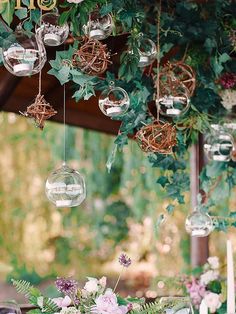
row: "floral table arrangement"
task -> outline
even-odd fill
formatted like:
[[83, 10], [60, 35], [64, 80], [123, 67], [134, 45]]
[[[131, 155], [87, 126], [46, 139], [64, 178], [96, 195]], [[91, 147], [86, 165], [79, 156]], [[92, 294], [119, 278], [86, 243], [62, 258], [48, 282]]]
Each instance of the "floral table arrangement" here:
[[123, 298], [116, 293], [116, 289], [120, 280], [123, 270], [131, 265], [131, 260], [127, 255], [121, 254], [119, 258], [119, 263], [121, 264], [122, 268], [121, 272], [114, 288], [112, 289], [107, 287], [107, 278], [103, 277], [99, 279], [89, 277], [83, 288], [79, 288], [79, 285], [77, 281], [71, 278], [57, 278], [55, 284], [57, 289], [61, 294], [63, 296], [56, 298], [50, 298], [42, 295], [42, 293], [28, 282], [21, 280], [12, 280], [13, 284], [18, 292], [24, 294], [28, 300], [28, 302], [37, 308], [32, 310], [27, 313], [35, 314], [39, 314], [43, 313], [48, 314], [85, 314], [127, 314], [125, 313], [142, 314], [161, 313], [164, 306], [165, 305], [154, 302], [146, 305], [144, 298], [133, 298], [131, 297]]
[[199, 273], [195, 275], [192, 275], [183, 279], [184, 284], [190, 296], [193, 305], [197, 313], [202, 313], [202, 309], [205, 305], [210, 313], [226, 313], [226, 302], [227, 298], [226, 281], [221, 276], [220, 271], [224, 267], [220, 265], [218, 257], [209, 257], [206, 264], [201, 268], [198, 269]]

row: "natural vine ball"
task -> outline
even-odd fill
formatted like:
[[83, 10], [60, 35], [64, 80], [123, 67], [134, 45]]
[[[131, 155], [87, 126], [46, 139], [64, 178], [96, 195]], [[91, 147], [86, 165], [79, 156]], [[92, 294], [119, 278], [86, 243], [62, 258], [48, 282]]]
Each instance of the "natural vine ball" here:
[[137, 132], [135, 137], [138, 144], [143, 151], [149, 153], [171, 154], [173, 151], [173, 147], [177, 144], [176, 137], [176, 131], [175, 126], [169, 123], [165, 123], [161, 121], [155, 121], [154, 123], [147, 125], [142, 128]]
[[82, 175], [77, 171], [69, 167], [64, 163], [61, 168], [58, 169], [51, 173], [46, 182], [45, 191], [47, 196], [50, 201], [58, 207], [74, 207], [79, 205], [83, 202], [86, 197], [86, 188], [84, 179]]
[[45, 99], [43, 95], [37, 95], [36, 99], [35, 99], [34, 103], [29, 106], [28, 106], [26, 111], [22, 113], [25, 117], [28, 117], [34, 119], [36, 126], [43, 130], [45, 123], [46, 120], [49, 119], [57, 113], [54, 109]]
[[163, 97], [162, 89], [166, 90], [165, 89], [165, 86], [162, 85], [166, 83], [172, 85], [173, 85], [173, 89], [178, 84], [176, 83], [180, 83], [180, 85], [184, 85], [187, 89], [188, 97], [190, 97], [193, 95], [196, 85], [196, 78], [195, 73], [191, 66], [188, 65], [182, 62], [177, 62], [173, 63], [167, 63], [167, 65], [162, 68], [160, 75], [160, 87], [162, 95]]
[[97, 40], [91, 39], [89, 39], [86, 43], [82, 45], [78, 51], [74, 54], [72, 58], [72, 62], [73, 66], [78, 68], [85, 73], [91, 75], [99, 75], [103, 73], [107, 70], [108, 64], [112, 62], [109, 61], [110, 55], [110, 54], [107, 49], [107, 47]]

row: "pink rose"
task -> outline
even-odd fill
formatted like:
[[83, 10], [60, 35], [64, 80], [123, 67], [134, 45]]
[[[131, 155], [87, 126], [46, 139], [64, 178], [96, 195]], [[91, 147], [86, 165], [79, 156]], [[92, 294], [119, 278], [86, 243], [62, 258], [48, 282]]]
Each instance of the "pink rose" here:
[[220, 295], [212, 292], [209, 292], [209, 293], [205, 295], [204, 299], [205, 303], [209, 309], [210, 313], [215, 313], [217, 309], [219, 309], [220, 308], [222, 303], [220, 301]]

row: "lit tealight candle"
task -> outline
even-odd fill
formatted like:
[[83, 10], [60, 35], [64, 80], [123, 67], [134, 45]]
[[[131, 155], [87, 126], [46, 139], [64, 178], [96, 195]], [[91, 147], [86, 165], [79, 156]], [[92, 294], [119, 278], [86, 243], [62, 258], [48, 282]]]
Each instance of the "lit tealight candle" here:
[[171, 115], [180, 115], [181, 111], [179, 109], [171, 108], [172, 109], [167, 109], [166, 112], [166, 114]]
[[31, 64], [25, 63], [19, 63], [21, 64], [17, 64], [13, 66], [13, 70], [16, 75], [30, 75], [32, 71], [32, 67]]
[[91, 30], [89, 34], [90, 38], [95, 39], [99, 39], [97, 40], [102, 39], [105, 37], [105, 34], [103, 30], [101, 29], [94, 29], [96, 30]]
[[106, 110], [108, 116], [111, 116], [115, 114], [119, 114], [123, 112], [122, 111], [121, 107], [117, 106], [118, 107], [111, 107]]
[[56, 46], [60, 45], [60, 41], [61, 39], [59, 35], [52, 33], [48, 33], [44, 35], [44, 41], [46, 45], [51, 46]]
[[140, 55], [139, 64], [140, 67], [148, 65], [150, 62], [150, 60], [148, 56]]
[[56, 203], [56, 207], [70, 207], [72, 204], [72, 200], [57, 200]]
[[220, 155], [213, 155], [213, 160], [216, 161], [228, 161], [229, 157], [228, 156]]

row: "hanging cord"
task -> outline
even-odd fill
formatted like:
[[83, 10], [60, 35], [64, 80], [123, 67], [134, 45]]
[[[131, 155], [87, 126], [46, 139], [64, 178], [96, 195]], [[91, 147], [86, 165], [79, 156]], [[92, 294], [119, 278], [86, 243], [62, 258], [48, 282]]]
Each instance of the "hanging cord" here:
[[[41, 95], [42, 89], [42, 68], [39, 73], [39, 90], [38, 95]], [[40, 35], [41, 36], [40, 32], [42, 31], [42, 7], [40, 10], [40, 15], [39, 30], [40, 28], [39, 37]], [[39, 50], [39, 62], [40, 64], [42, 60], [41, 59], [41, 54]], [[40, 37], [39, 40], [43, 39]], [[40, 44], [39, 42], [38, 45]]]
[[159, 98], [160, 100], [160, 32], [161, 14], [161, 0], [159, 2], [158, 14], [157, 19], [157, 73], [156, 90], [156, 101], [157, 117], [157, 121], [159, 121], [160, 117]]
[[66, 165], [66, 87], [64, 83], [63, 88], [63, 120], [64, 136], [64, 160], [63, 165]]

